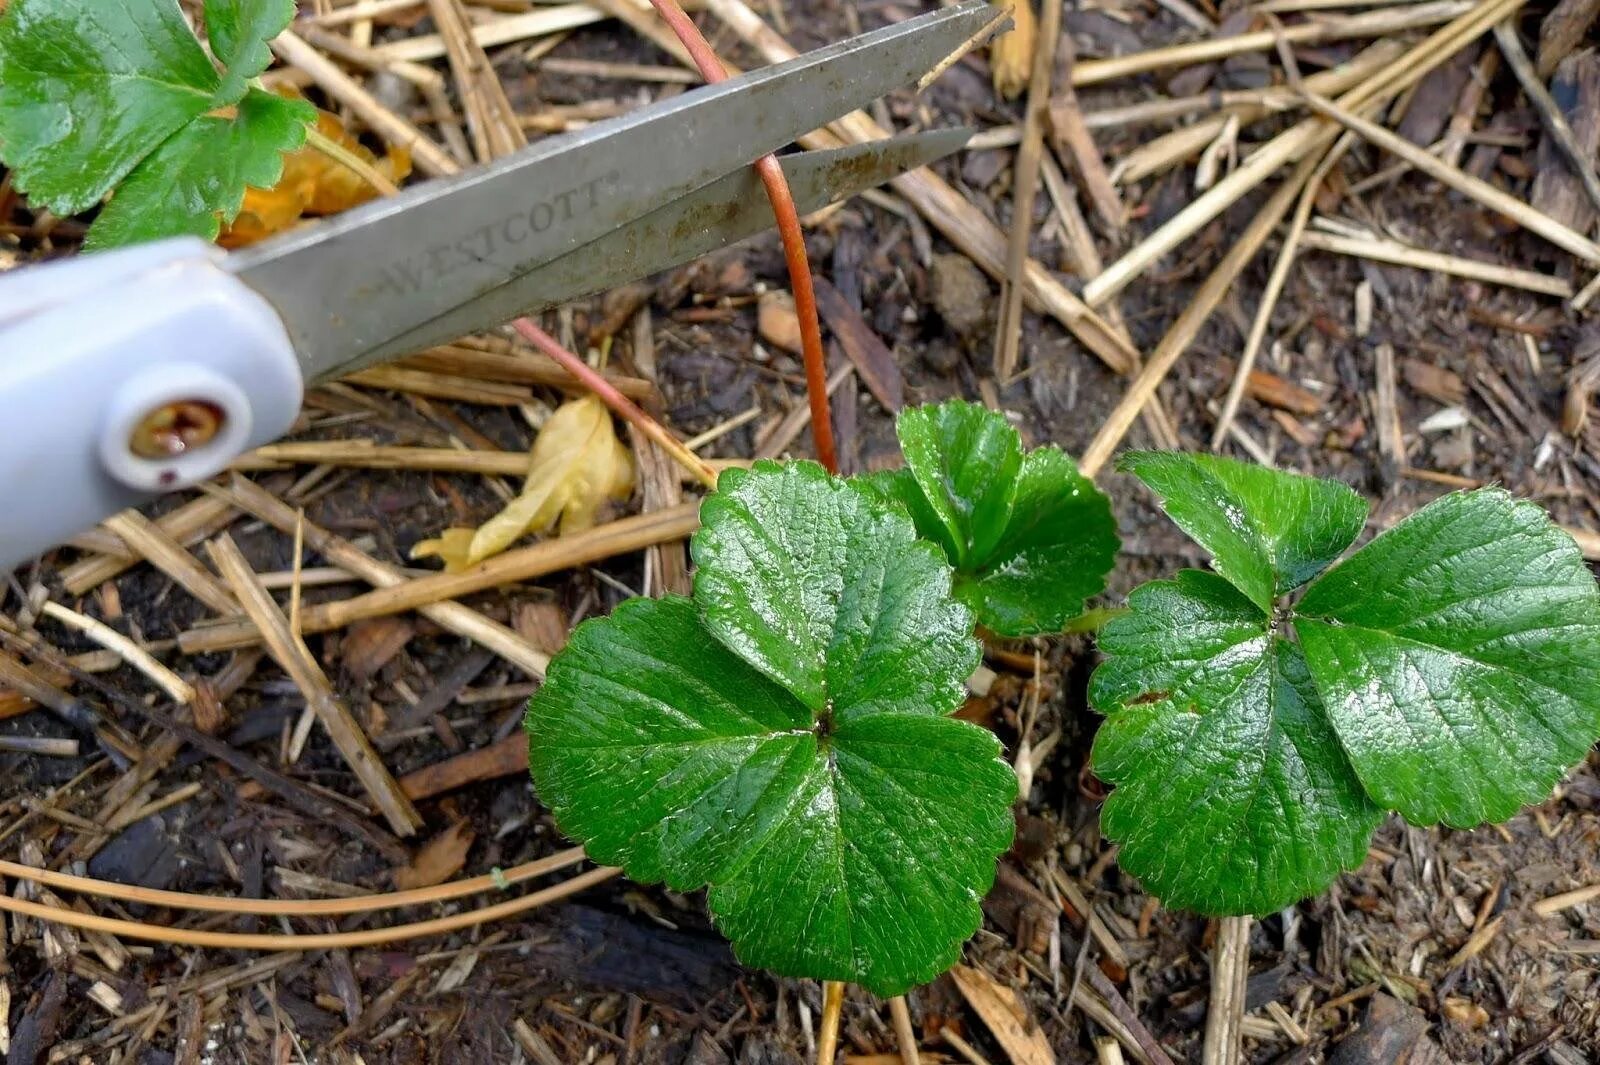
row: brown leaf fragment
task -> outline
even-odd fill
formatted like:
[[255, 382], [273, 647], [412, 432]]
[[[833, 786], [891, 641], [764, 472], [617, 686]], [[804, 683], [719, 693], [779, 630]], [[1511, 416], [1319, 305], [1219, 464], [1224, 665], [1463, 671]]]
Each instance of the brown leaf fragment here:
[[467, 820], [460, 820], [426, 842], [419, 849], [409, 865], [396, 871], [394, 878], [397, 890], [409, 890], [435, 886], [452, 878], [464, 867], [467, 855], [475, 839], [475, 834]]

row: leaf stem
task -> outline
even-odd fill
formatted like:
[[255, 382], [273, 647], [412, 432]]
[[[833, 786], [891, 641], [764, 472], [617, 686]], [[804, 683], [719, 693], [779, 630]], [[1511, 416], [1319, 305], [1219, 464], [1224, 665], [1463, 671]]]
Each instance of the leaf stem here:
[[845, 984], [839, 981], [823, 981], [823, 1008], [818, 1035], [817, 1052], [817, 1065], [832, 1065], [837, 1053], [837, 1040], [841, 1017]]
[[324, 134], [312, 123], [306, 128], [306, 144], [350, 170], [384, 196], [398, 195], [400, 189], [375, 167]]
[[710, 466], [689, 450], [660, 423], [626, 397], [609, 381], [531, 320], [524, 317], [511, 322], [517, 332], [542, 352], [549, 356], [600, 398], [615, 413], [636, 427], [709, 488], [716, 488], [717, 474]]
[[[783, 246], [801, 334], [803, 358], [811, 416], [811, 428], [818, 460], [831, 474], [839, 472], [826, 383], [826, 369], [812, 278], [798, 214], [780, 164], [774, 155], [768, 154], [754, 164], [770, 199]], [[684, 46], [704, 79], [713, 84], [726, 80], [728, 73], [703, 35], [676, 0], [650, 0], [655, 9]]]

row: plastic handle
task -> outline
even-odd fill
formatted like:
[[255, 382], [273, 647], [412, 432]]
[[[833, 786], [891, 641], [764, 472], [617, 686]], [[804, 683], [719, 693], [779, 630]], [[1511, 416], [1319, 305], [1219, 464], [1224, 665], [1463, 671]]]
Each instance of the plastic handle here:
[[[261, 296], [219, 266], [221, 252], [202, 241], [185, 238], [0, 275], [0, 571], [7, 570], [125, 508], [212, 477], [243, 452], [279, 437], [293, 425], [304, 390], [299, 365], [279, 316]], [[154, 454], [133, 444], [150, 415], [172, 410], [203, 415], [215, 435], [179, 453]]]

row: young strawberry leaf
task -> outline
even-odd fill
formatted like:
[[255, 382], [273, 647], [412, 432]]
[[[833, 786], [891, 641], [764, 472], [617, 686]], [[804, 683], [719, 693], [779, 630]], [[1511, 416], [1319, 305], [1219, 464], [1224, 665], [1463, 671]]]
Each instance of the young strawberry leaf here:
[[88, 243], [93, 248], [184, 233], [215, 237], [221, 220], [237, 213], [246, 184], [271, 185], [281, 171], [281, 153], [299, 146], [315, 113], [308, 103], [283, 99], [247, 85], [271, 60], [265, 41], [282, 30], [294, 13], [293, 0], [207, 0], [205, 11], [220, 74], [189, 29], [176, 0], [105, 4], [102, 0], [10, 0], [0, 20], [0, 156], [12, 169], [17, 188], [61, 215], [75, 214], [92, 207], [116, 189], [108, 221], [92, 226]]
[[933, 546], [917, 539], [910, 520], [811, 463], [758, 463], [754, 471], [728, 471], [702, 508], [694, 599], [635, 600], [577, 629], [529, 706], [530, 763], [536, 787], [562, 827], [598, 860], [621, 864], [636, 880], [662, 880], [679, 891], [708, 884], [711, 910], [744, 962], [784, 974], [856, 982], [886, 997], [930, 979], [952, 963], [981, 918], [978, 904], [1011, 837], [1015, 779], [990, 732], [947, 716], [962, 703], [964, 681], [979, 660], [970, 613], [950, 596], [950, 572]]
[[1215, 553], [1220, 576], [1190, 571], [1134, 590], [1127, 613], [1104, 628], [1100, 646], [1110, 656], [1091, 680], [1090, 699], [1107, 717], [1093, 751], [1096, 770], [1118, 786], [1103, 811], [1106, 834], [1123, 842], [1122, 862], [1167, 902], [1211, 913], [1266, 912], [1325, 886], [1339, 870], [1356, 863], [1381, 810], [1395, 809], [1416, 823], [1466, 826], [1511, 816], [1522, 804], [1539, 801], [1600, 735], [1600, 595], [1576, 545], [1537, 508], [1495, 489], [1443, 497], [1316, 578], [1296, 604], [1286, 594], [1341, 554], [1359, 521], [1342, 488], [1212, 457], [1137, 455], [1127, 465], [1164, 494], [1175, 519]]
[[1017, 636], [1055, 632], [1081, 612], [1084, 600], [1102, 591], [1120, 545], [1108, 499], [1080, 474], [1070, 458], [1053, 447], [1024, 453], [1019, 433], [1001, 415], [975, 404], [953, 401], [904, 411], [896, 424], [907, 467], [859, 479], [866, 488], [905, 507], [921, 535], [939, 545], [956, 570], [955, 596], [974, 610], [980, 623], [998, 635]]
[[1310, 586], [1298, 607], [1294, 625], [1341, 740], [1370, 795], [1415, 823], [1463, 827], [1510, 818], [1522, 805], [1541, 801], [1600, 736], [1600, 594], [1576, 544], [1540, 508], [1494, 488], [1442, 497], [1375, 539]]
[[1101, 631], [1098, 644], [1109, 659], [1092, 677], [1090, 700], [1109, 713], [1094, 742], [1093, 766], [1104, 779], [1117, 785], [1102, 810], [1104, 834], [1122, 843], [1118, 861], [1168, 906], [1227, 913], [1268, 913], [1323, 889], [1340, 871], [1358, 866], [1383, 811], [1367, 797], [1332, 733], [1298, 647], [1271, 631], [1267, 616], [1238, 590], [1214, 574], [1185, 570], [1173, 580], [1150, 582], [1132, 592], [1129, 613], [1112, 620]]
[[1213, 456], [1163, 452], [1133, 452], [1120, 460], [1118, 468], [1134, 474], [1160, 496], [1167, 515], [1213, 555], [1213, 567], [1263, 609], [1269, 611], [1275, 598], [1302, 585], [1348, 548], [1362, 531], [1368, 508], [1360, 496], [1343, 484], [1249, 465]]
[[247, 185], [267, 189], [277, 182], [283, 165], [280, 150], [258, 151], [261, 145], [293, 145], [304, 136], [306, 122], [301, 103], [251, 89], [239, 103], [234, 119], [201, 116], [167, 139], [122, 183], [89, 230], [84, 248], [96, 250], [178, 235], [193, 235], [209, 240], [217, 237], [221, 218], [237, 216]]

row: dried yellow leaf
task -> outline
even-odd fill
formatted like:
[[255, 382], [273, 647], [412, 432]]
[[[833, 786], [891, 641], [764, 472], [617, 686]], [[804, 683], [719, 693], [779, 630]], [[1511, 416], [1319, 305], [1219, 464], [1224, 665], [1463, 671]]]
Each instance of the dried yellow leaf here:
[[1036, 19], [1029, 0], [999, 0], [997, 6], [1005, 8], [1011, 13], [1014, 28], [992, 40], [989, 56], [994, 89], [1006, 100], [1014, 99], [1026, 88], [1030, 80], [1033, 60], [1037, 42]]
[[411, 551], [412, 558], [440, 557], [448, 572], [456, 572], [503, 551], [523, 535], [545, 532], [559, 521], [562, 535], [593, 527], [599, 507], [607, 500], [624, 501], [633, 491], [635, 474], [632, 456], [618, 438], [609, 412], [600, 399], [592, 395], [560, 405], [545, 424], [531, 449], [529, 473], [521, 494], [479, 529], [451, 528], [437, 538], [420, 542]]
[[[286, 154], [280, 181], [271, 189], [247, 188], [239, 215], [222, 231], [217, 243], [230, 249], [247, 246], [297, 225], [302, 217], [338, 214], [375, 198], [379, 193], [360, 176], [311, 145]], [[317, 131], [367, 162], [395, 185], [404, 180], [411, 172], [410, 152], [403, 148], [390, 148], [385, 158], [380, 159], [349, 132], [336, 115], [318, 109]]]

